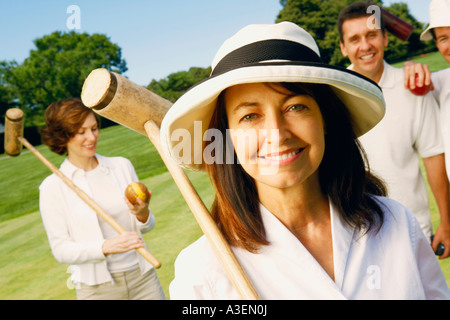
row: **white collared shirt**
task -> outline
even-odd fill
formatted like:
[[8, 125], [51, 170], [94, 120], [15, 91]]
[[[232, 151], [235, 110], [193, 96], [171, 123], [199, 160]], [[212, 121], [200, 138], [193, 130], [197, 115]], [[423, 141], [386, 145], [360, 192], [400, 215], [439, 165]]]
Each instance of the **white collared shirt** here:
[[367, 155], [370, 168], [373, 173], [385, 181], [388, 189], [388, 196], [404, 205], [413, 212], [427, 237], [431, 237], [432, 229], [427, 188], [420, 169], [420, 157], [425, 158], [435, 156], [445, 152], [440, 129], [438, 105], [432, 95], [416, 96], [404, 87], [403, 69], [395, 68], [384, 61], [384, 70], [379, 83], [386, 101], [386, 113], [383, 119], [371, 130], [359, 139]]
[[[379, 233], [375, 235], [358, 233], [343, 222], [334, 206], [330, 203], [335, 281], [330, 277], [302, 244], [277, 218], [261, 205], [261, 213], [269, 244], [255, 254], [239, 248], [233, 248], [235, 255], [261, 299], [275, 300], [296, 299], [450, 299], [450, 293], [441, 269], [433, 252], [411, 212], [393, 200], [380, 197], [379, 201], [386, 206], [384, 224]], [[181, 252], [175, 263], [175, 277], [170, 286], [170, 299], [241, 299], [234, 288], [204, 235], [203, 236]]]
[[[88, 285], [94, 285], [112, 281], [106, 258], [103, 253], [102, 246], [105, 239], [97, 213], [91, 208], [71, 189], [57, 175], [53, 174], [45, 179], [40, 186], [40, 212], [52, 252], [58, 262], [71, 265], [72, 279], [74, 283], [84, 283]], [[97, 172], [108, 186], [108, 195], [98, 198], [99, 189], [93, 190], [85, 171], [76, 167], [66, 158], [59, 169], [90, 197], [100, 205], [97, 199], [101, 201], [101, 207], [107, 212], [113, 210], [115, 215], [123, 214], [129, 221], [128, 225], [133, 232], [144, 233], [149, 231], [155, 226], [155, 219], [151, 212], [148, 221], [141, 223], [129, 211], [123, 199], [125, 189], [129, 183], [139, 180], [129, 159], [121, 157], [106, 157], [96, 154], [98, 162]], [[133, 252], [143, 274], [152, 268], [151, 264], [134, 251]], [[110, 205], [104, 201], [109, 198]]]

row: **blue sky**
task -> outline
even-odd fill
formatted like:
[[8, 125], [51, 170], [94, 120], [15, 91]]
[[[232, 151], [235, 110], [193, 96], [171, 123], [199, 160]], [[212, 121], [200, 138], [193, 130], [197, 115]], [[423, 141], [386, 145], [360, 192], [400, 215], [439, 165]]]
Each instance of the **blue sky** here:
[[[29, 55], [29, 51], [34, 48], [33, 40], [58, 30], [68, 32], [67, 20], [71, 21], [72, 12], [66, 13], [69, 5], [76, 5], [80, 10], [80, 27], [77, 32], [97, 33], [106, 34], [113, 43], [117, 43], [122, 49], [122, 57], [126, 60], [128, 69], [125, 75], [131, 80], [141, 85], [146, 85], [153, 79], [161, 79], [174, 72], [186, 70], [193, 66], [208, 67], [216, 51], [224, 40], [246, 25], [252, 23], [273, 23], [281, 8], [279, 0], [148, 0], [69, 0], [0, 0], [0, 60], [15, 60], [20, 63]], [[421, 22], [428, 22], [428, 7], [430, 0], [401, 0], [408, 4], [413, 15]], [[385, 6], [399, 0], [384, 0]]]

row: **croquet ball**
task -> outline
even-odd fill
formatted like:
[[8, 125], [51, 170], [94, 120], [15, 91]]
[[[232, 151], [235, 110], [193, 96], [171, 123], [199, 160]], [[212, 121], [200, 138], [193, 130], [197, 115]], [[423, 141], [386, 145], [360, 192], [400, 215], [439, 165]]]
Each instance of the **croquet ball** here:
[[[438, 246], [437, 250], [435, 252], [436, 255], [440, 256], [444, 253], [445, 249], [445, 246], [441, 243], [439, 243]], [[434, 234], [431, 238], [431, 240], [432, 242], [434, 238]]]
[[440, 256], [444, 253], [445, 249], [445, 247], [441, 242], [440, 244], [439, 242], [438, 247], [435, 253], [436, 255]]
[[422, 96], [428, 93], [431, 89], [431, 85], [423, 85], [422, 87], [418, 87], [417, 84], [418, 76], [416, 73], [416, 79], [415, 77], [416, 85], [415, 89], [410, 89], [411, 92], [416, 95], [421, 96]]
[[137, 182], [133, 182], [126, 187], [125, 194], [126, 198], [133, 204], [137, 204], [137, 197], [139, 197], [142, 201], [147, 202], [149, 201], [150, 196], [147, 188], [143, 183]]

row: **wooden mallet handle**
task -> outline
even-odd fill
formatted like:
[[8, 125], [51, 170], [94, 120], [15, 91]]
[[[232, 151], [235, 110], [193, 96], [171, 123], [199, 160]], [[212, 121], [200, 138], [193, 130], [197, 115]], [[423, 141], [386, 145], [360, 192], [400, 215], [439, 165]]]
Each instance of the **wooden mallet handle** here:
[[159, 133], [160, 125], [165, 114], [172, 105], [169, 101], [117, 74], [104, 69], [96, 69], [88, 76], [84, 83], [81, 96], [83, 103], [94, 110], [99, 115], [114, 121], [148, 137], [152, 142], [162, 158], [189, 207], [232, 283], [242, 298], [248, 300], [257, 300], [259, 297], [235, 256], [228, 243], [213, 220], [209, 212], [185, 173], [172, 159], [166, 157], [161, 149]]
[[[19, 152], [14, 152], [14, 156], [18, 156], [21, 150], [21, 145], [24, 145], [28, 149], [45, 165], [54, 173], [88, 205], [117, 232], [121, 234], [128, 232], [118, 223], [82, 190], [78, 187], [53, 164], [46, 158], [23, 137], [22, 136], [24, 131], [20, 132], [21, 127], [23, 131], [23, 125], [20, 127], [19, 122], [23, 120], [16, 116], [13, 120], [16, 124], [17, 128], [11, 131], [9, 124], [10, 118], [7, 117], [6, 122], [8, 125], [5, 129], [5, 140], [7, 135], [10, 140], [10, 148]], [[161, 264], [146, 248], [138, 248], [137, 251], [149, 262], [156, 268], [160, 268]], [[8, 113], [11, 114], [20, 114], [22, 112], [22, 117], [23, 119], [23, 113], [20, 109], [17, 109]], [[12, 145], [14, 145], [12, 135], [16, 135], [16, 138], [19, 143], [15, 142], [16, 145], [20, 145], [20, 148]], [[9, 151], [7, 151], [8, 155]]]
[[151, 120], [146, 122], [144, 126], [149, 138], [152, 142], [160, 154], [165, 164], [195, 217], [199, 225], [218, 257], [234, 286], [244, 300], [259, 300], [258, 295], [252, 285], [227, 242], [218, 228], [197, 192], [182, 168], [177, 165], [173, 160], [166, 157], [161, 147], [160, 140], [160, 133], [159, 128], [156, 123]]

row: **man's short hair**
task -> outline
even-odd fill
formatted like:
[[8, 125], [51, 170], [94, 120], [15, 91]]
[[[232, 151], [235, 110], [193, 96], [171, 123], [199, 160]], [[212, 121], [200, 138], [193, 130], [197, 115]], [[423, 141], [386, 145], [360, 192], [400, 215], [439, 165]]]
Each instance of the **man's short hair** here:
[[[370, 1], [359, 1], [351, 4], [343, 9], [340, 13], [338, 17], [338, 21], [337, 23], [340, 37], [340, 41], [343, 42], [343, 32], [342, 27], [343, 23], [347, 20], [355, 19], [367, 16], [368, 18], [374, 14], [370, 9], [368, 13], [368, 8], [375, 4]], [[379, 16], [380, 21], [379, 22], [381, 31], [384, 35], [385, 29], [385, 25], [383, 17], [381, 12]], [[377, 18], [379, 17], [374, 17]]]

